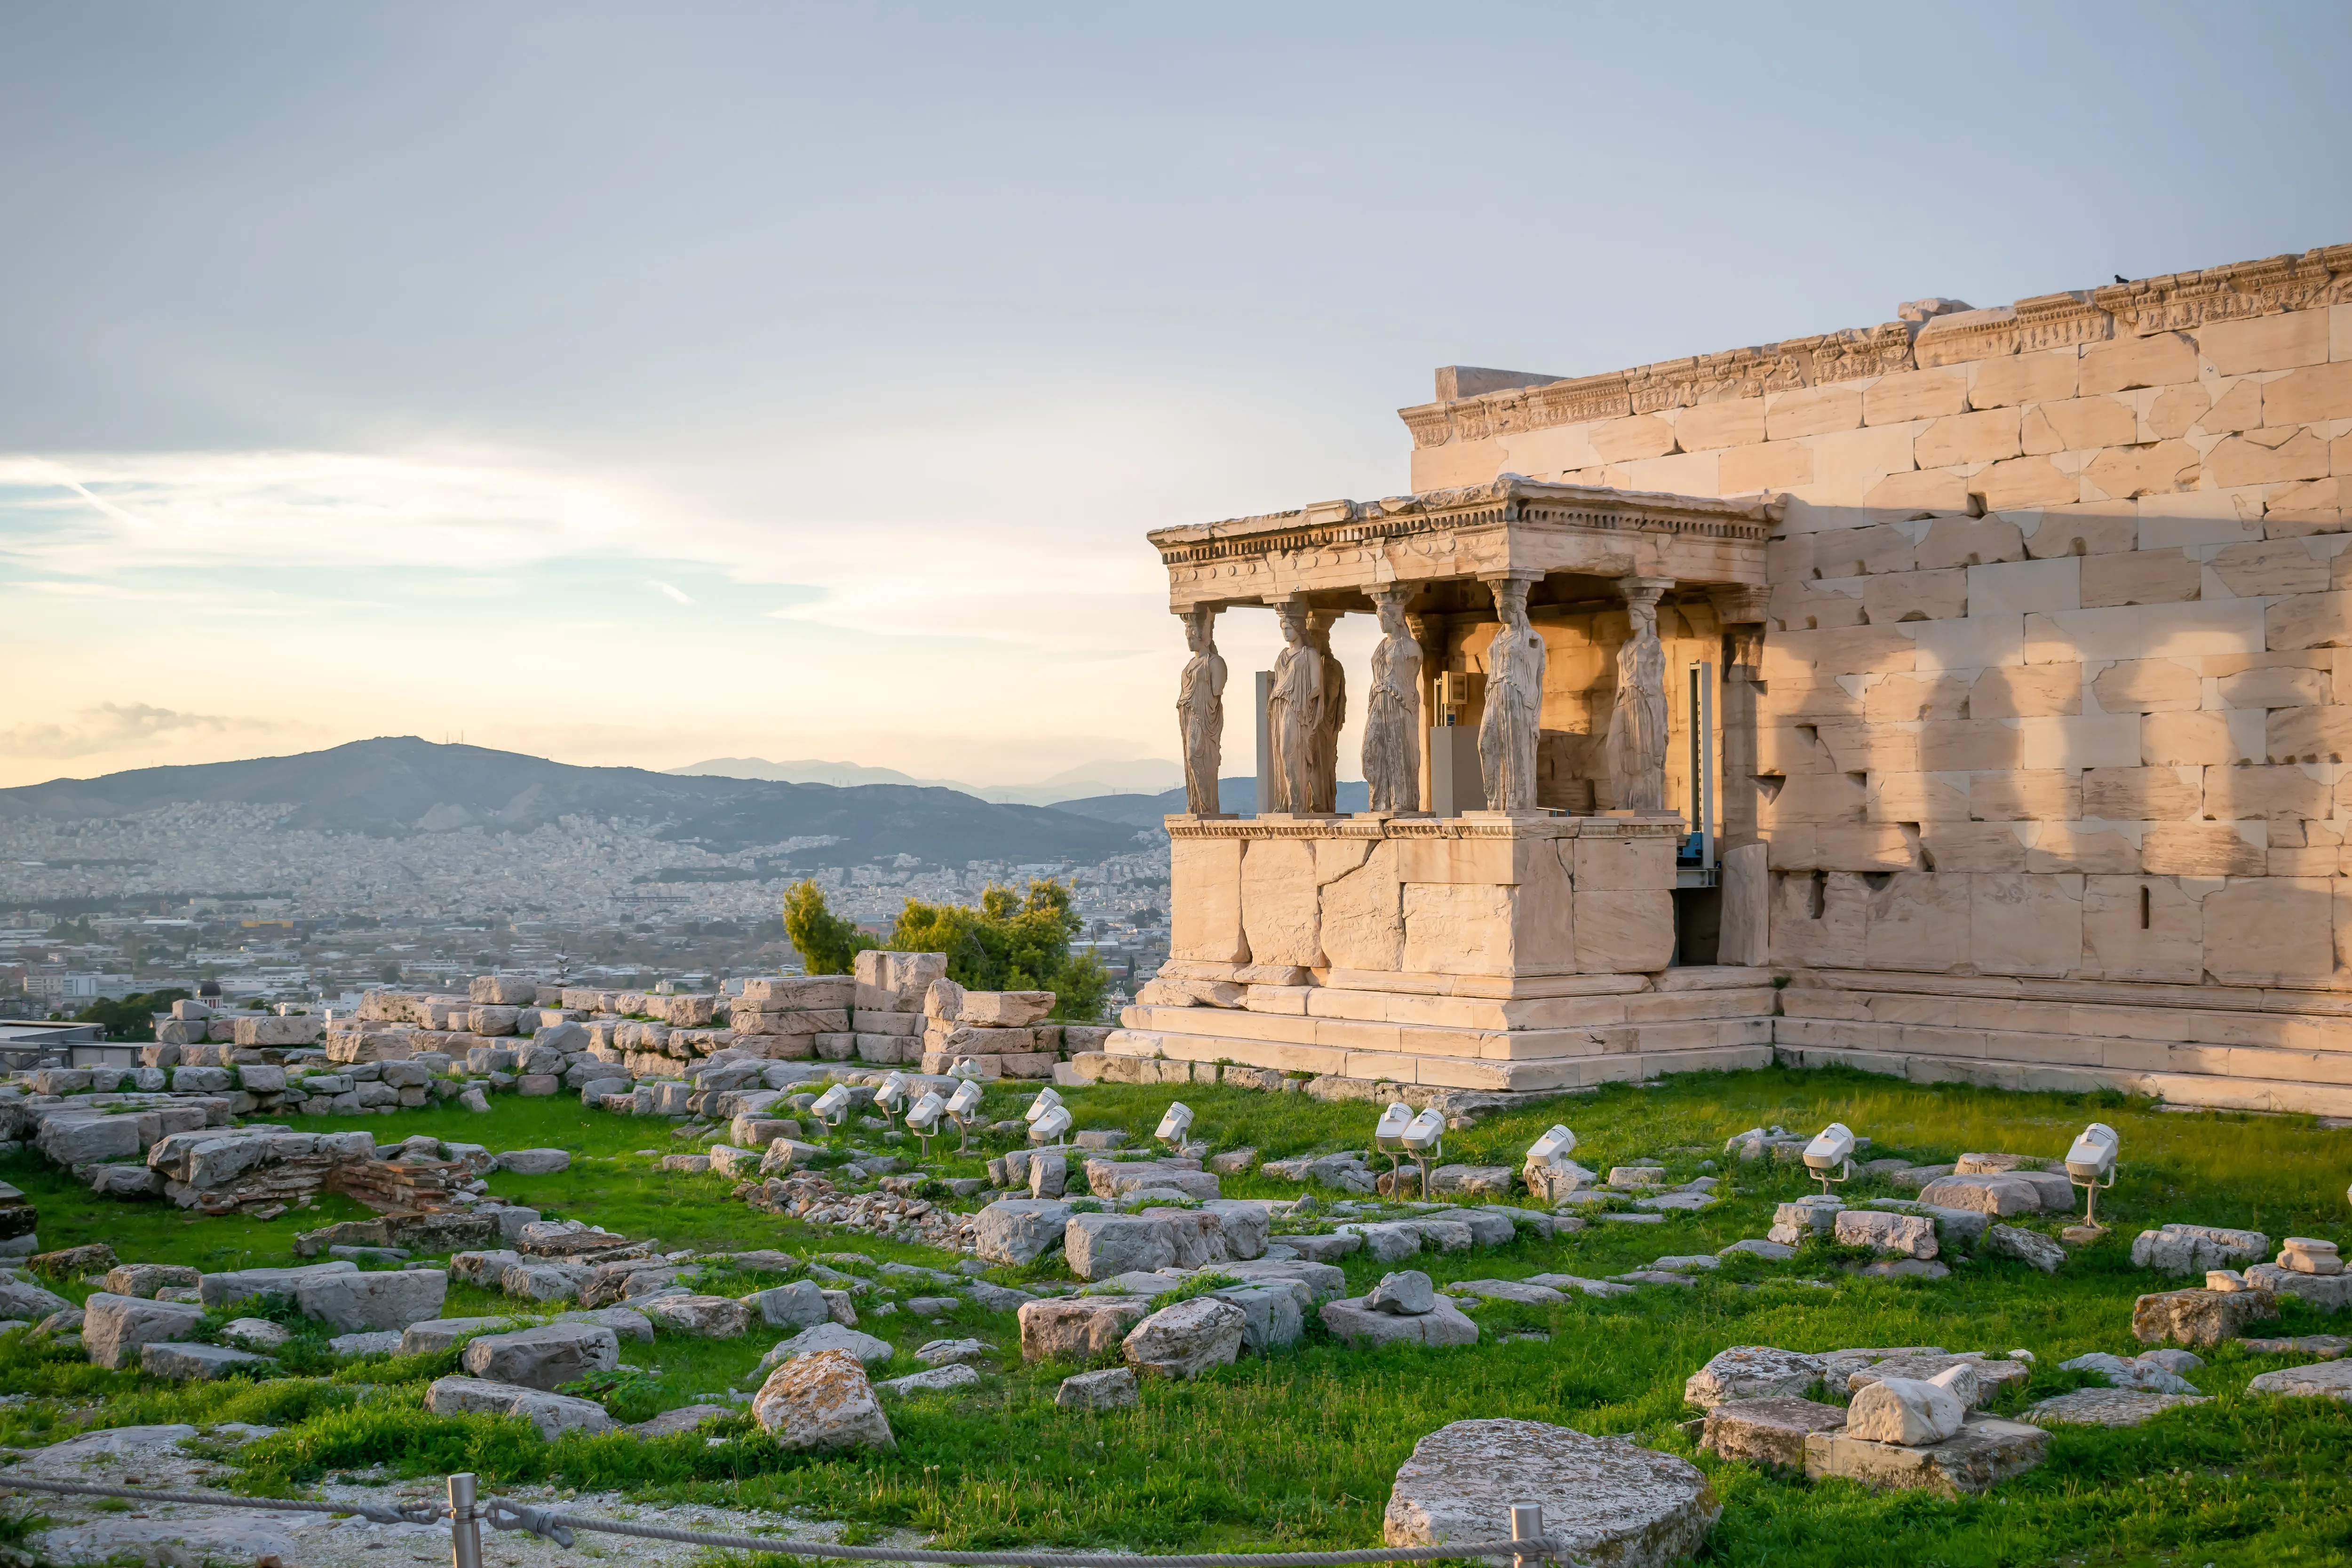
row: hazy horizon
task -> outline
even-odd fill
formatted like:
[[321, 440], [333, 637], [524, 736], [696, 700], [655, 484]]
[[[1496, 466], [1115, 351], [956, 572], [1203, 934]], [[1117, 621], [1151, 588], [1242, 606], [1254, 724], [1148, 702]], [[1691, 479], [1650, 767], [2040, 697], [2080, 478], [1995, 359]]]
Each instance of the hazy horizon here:
[[[1394, 410], [1429, 400], [1433, 368], [1455, 362], [1573, 375], [1891, 319], [1899, 301], [1939, 293], [1981, 304], [2352, 240], [2352, 187], [2332, 120], [2352, 11], [2295, 3], [2217, 14], [2183, 5], [1977, 6], [1921, 19], [1874, 9], [1483, 10], [1472, 20], [1398, 6], [790, 10], [742, 5], [325, 8], [257, 2], [197, 9], [23, 6], [0, 13], [0, 160], [15, 191], [0, 329], [0, 600], [8, 609], [0, 784], [315, 749], [379, 733], [456, 738], [570, 762], [674, 768], [713, 758], [844, 758], [925, 778], [1043, 780], [1084, 763], [1169, 758], [1183, 643], [1146, 529], [1405, 489], [1410, 440]], [[1252, 771], [1248, 672], [1272, 661], [1272, 617], [1236, 611], [1218, 633], [1232, 672], [1224, 773]], [[1350, 616], [1334, 634], [1360, 705], [1373, 623]], [[1340, 747], [1353, 779], [1360, 707]], [[1575, 82], [1555, 109], [1547, 64]]]

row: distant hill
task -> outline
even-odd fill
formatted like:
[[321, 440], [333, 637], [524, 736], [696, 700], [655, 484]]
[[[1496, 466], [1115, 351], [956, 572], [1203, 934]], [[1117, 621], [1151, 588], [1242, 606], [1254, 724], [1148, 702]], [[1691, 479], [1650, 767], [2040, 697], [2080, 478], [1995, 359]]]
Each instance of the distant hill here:
[[918, 778], [891, 768], [816, 759], [794, 759], [779, 762], [755, 757], [714, 758], [667, 771], [673, 776], [710, 776], [844, 786], [888, 784], [949, 788], [992, 803], [1045, 805], [1073, 796], [1162, 789], [1181, 780], [1181, 766], [1164, 759], [1101, 760], [1079, 764], [1033, 784], [975, 784], [950, 778]]
[[1132, 829], [1094, 816], [983, 801], [944, 788], [876, 784], [848, 787], [664, 773], [635, 768], [574, 766], [520, 754], [404, 737], [374, 739], [295, 756], [142, 770], [0, 790], [0, 817], [80, 818], [126, 816], [179, 803], [285, 805], [289, 826], [383, 837], [467, 828], [526, 831], [566, 815], [642, 819], [662, 825], [661, 837], [724, 852], [798, 837], [833, 836], [842, 843], [791, 857], [803, 864], [846, 864], [899, 853], [960, 865], [968, 859], [1091, 861], [1135, 847]]
[[[1159, 827], [1166, 816], [1186, 810], [1185, 792], [1181, 786], [1158, 795], [1119, 794], [1054, 802], [1055, 810], [1139, 826]], [[1244, 816], [1255, 814], [1255, 777], [1223, 778], [1219, 781], [1219, 805], [1224, 812]], [[1339, 812], [1359, 812], [1370, 809], [1368, 786], [1362, 780], [1338, 784], [1336, 807]]]

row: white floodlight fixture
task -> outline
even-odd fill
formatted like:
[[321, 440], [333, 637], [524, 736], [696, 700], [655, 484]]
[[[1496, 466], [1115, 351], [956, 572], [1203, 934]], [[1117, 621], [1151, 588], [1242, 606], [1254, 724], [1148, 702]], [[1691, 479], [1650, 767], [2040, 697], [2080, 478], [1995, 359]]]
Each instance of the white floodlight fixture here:
[[1577, 1141], [1572, 1131], [1563, 1125], [1555, 1124], [1533, 1143], [1527, 1152], [1527, 1161], [1548, 1165], [1565, 1159], [1575, 1150]]
[[969, 1082], [975, 1082], [982, 1079], [982, 1073], [974, 1058], [967, 1057], [958, 1059], [948, 1070], [947, 1076]]
[[853, 1099], [847, 1087], [836, 1081], [818, 1096], [811, 1107], [812, 1113], [830, 1131], [836, 1131], [845, 1123], [853, 1105]]
[[2063, 1160], [2071, 1183], [2086, 1190], [2085, 1222], [2095, 1226], [2095, 1198], [2097, 1191], [2115, 1184], [2114, 1171], [2119, 1149], [2119, 1135], [2108, 1125], [2095, 1122], [2089, 1124], [2068, 1149]]
[[1401, 1135], [1401, 1141], [1407, 1153], [1415, 1161], [1420, 1172], [1420, 1193], [1425, 1199], [1429, 1194], [1431, 1161], [1443, 1156], [1442, 1141], [1447, 1125], [1444, 1114], [1433, 1107], [1423, 1110], [1411, 1121]]
[[946, 1112], [955, 1122], [959, 1131], [959, 1155], [970, 1152], [969, 1138], [971, 1122], [976, 1117], [982, 1100], [982, 1089], [978, 1081], [968, 1079], [961, 1082], [946, 1102]]
[[[1843, 1123], [1832, 1122], [1814, 1137], [1803, 1151], [1803, 1159], [1812, 1175], [1822, 1183], [1824, 1195], [1828, 1194], [1831, 1187], [1850, 1179], [1852, 1175], [1851, 1155], [1855, 1145], [1854, 1135]], [[1831, 1173], [1842, 1170], [1842, 1173], [1833, 1176]]]
[[1063, 1100], [1054, 1089], [1049, 1087], [1042, 1089], [1024, 1111], [1024, 1120], [1034, 1125], [1050, 1111], [1063, 1106]]
[[1173, 1101], [1170, 1106], [1157, 1127], [1155, 1137], [1173, 1149], [1181, 1149], [1194, 1119], [1194, 1112], [1181, 1101]]
[[927, 1090], [907, 1111], [907, 1126], [921, 1140], [922, 1158], [929, 1159], [929, 1139], [939, 1131], [939, 1123], [946, 1110], [946, 1101], [935, 1091]]
[[891, 1071], [876, 1091], [875, 1100], [884, 1112], [886, 1121], [902, 1110], [908, 1102], [908, 1095], [907, 1081], [902, 1072]]
[[1032, 1119], [1028, 1140], [1034, 1144], [1059, 1143], [1070, 1130], [1073, 1119], [1066, 1106], [1056, 1104]]
[[1402, 1101], [1391, 1101], [1381, 1114], [1375, 1127], [1373, 1140], [1375, 1152], [1385, 1152], [1390, 1156], [1391, 1164], [1391, 1194], [1397, 1190], [1397, 1176], [1402, 1163], [1402, 1135], [1413, 1118], [1412, 1109]]

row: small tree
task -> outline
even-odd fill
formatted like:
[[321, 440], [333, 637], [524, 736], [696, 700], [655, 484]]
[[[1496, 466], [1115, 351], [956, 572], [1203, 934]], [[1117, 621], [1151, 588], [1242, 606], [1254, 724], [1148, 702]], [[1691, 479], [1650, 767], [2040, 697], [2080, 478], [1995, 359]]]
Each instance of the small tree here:
[[813, 880], [804, 879], [786, 891], [782, 906], [783, 930], [811, 975], [848, 973], [856, 952], [876, 947], [875, 941], [858, 930], [854, 921], [834, 914], [828, 907], [823, 891]]
[[1023, 896], [1005, 887], [986, 888], [977, 907], [906, 901], [888, 944], [896, 951], [944, 952], [949, 956], [948, 975], [961, 984], [975, 990], [1051, 990], [1056, 994], [1055, 1018], [1087, 1021], [1097, 1016], [1110, 985], [1110, 974], [1091, 952], [1072, 957], [1068, 943], [1085, 924], [1072, 909], [1073, 894], [1067, 884], [1034, 879]]
[[152, 1014], [168, 1010], [173, 1002], [188, 998], [191, 993], [183, 988], [167, 988], [150, 993], [130, 995], [119, 1000], [101, 999], [86, 1007], [74, 1016], [72, 1022], [100, 1024], [110, 1041], [141, 1041], [152, 1039]]

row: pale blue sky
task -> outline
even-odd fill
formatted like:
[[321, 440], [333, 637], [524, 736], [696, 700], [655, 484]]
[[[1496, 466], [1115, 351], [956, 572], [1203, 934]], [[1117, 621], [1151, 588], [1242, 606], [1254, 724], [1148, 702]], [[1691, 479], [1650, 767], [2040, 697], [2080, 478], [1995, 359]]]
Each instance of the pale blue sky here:
[[[1898, 300], [1940, 293], [1982, 303], [2352, 239], [2342, 105], [2352, 10], [2341, 5], [1854, 7], [925, 7], [22, 5], [1, 8], [0, 599], [9, 627], [0, 783], [300, 748], [379, 732], [456, 733], [575, 761], [676, 764], [719, 753], [837, 757], [982, 781], [1034, 778], [1094, 756], [1173, 754], [1169, 710], [1182, 648], [1143, 529], [1404, 487], [1408, 438], [1393, 410], [1429, 398], [1431, 368], [1456, 361], [1571, 374], [1889, 319]], [[1234, 669], [1264, 662], [1271, 628], [1227, 617]]]

